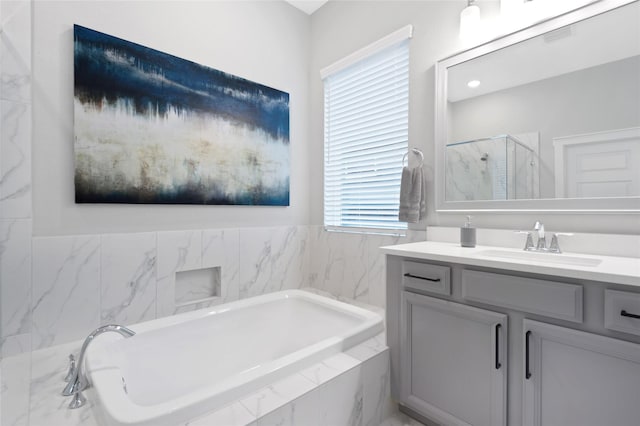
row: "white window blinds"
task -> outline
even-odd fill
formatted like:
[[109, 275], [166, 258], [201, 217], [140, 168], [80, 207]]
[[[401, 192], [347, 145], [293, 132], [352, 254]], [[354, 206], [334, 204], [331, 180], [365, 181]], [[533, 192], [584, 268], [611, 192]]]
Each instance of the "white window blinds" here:
[[[408, 150], [409, 39], [412, 27], [408, 27], [391, 35], [387, 39], [395, 35], [395, 40], [380, 49], [379, 42], [353, 55], [360, 58], [345, 66], [349, 58], [336, 64], [338, 68], [324, 78], [324, 224], [328, 228], [406, 229], [406, 223], [398, 221], [398, 209], [403, 156]], [[366, 56], [361, 53], [373, 46], [378, 48]], [[397, 37], [402, 30], [408, 35]]]

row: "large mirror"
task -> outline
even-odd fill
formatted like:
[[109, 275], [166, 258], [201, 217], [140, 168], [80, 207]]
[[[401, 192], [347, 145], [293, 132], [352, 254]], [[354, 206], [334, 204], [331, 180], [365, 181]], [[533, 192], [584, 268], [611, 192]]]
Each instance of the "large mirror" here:
[[438, 62], [436, 69], [437, 87], [436, 123], [436, 181], [438, 210], [543, 210], [640, 211], [640, 2], [603, 0], [557, 18], [542, 23]]

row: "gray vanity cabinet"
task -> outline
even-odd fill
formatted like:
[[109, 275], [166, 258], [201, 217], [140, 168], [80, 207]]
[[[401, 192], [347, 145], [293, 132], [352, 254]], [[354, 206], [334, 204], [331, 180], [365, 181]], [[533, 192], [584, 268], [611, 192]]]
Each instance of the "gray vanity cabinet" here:
[[603, 425], [620, 426], [635, 426], [640, 424], [640, 345], [634, 343], [567, 328], [524, 319], [525, 339], [525, 369], [523, 393], [523, 417], [525, 426], [559, 425], [568, 426]]
[[391, 353], [391, 390], [402, 411], [442, 425], [606, 426], [640, 426], [640, 320], [634, 317], [640, 310], [640, 288], [592, 281], [387, 255], [387, 338]]
[[402, 375], [401, 400], [410, 408], [442, 424], [457, 425], [497, 426], [506, 424], [506, 377], [507, 361], [506, 357], [507, 319], [506, 315], [434, 298], [403, 290], [402, 296], [401, 331]]

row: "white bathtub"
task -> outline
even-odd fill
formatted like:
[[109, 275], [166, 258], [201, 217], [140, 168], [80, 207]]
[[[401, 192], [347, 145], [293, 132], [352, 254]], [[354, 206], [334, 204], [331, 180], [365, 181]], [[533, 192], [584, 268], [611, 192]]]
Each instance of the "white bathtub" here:
[[382, 317], [370, 311], [300, 290], [288, 290], [131, 326], [137, 334], [127, 340], [113, 333], [103, 334], [89, 346], [85, 367], [91, 386], [88, 396], [96, 406], [99, 422], [109, 425], [178, 425], [203, 414], [217, 409], [280, 378], [291, 374], [331, 355], [350, 348], [383, 331]]

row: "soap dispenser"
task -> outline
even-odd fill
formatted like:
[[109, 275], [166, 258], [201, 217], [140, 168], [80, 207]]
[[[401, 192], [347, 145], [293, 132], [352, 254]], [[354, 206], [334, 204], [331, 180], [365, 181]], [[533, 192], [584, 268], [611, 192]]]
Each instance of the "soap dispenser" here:
[[460, 243], [462, 247], [476, 247], [476, 228], [471, 226], [471, 216], [467, 216], [467, 220], [463, 227], [460, 228]]

